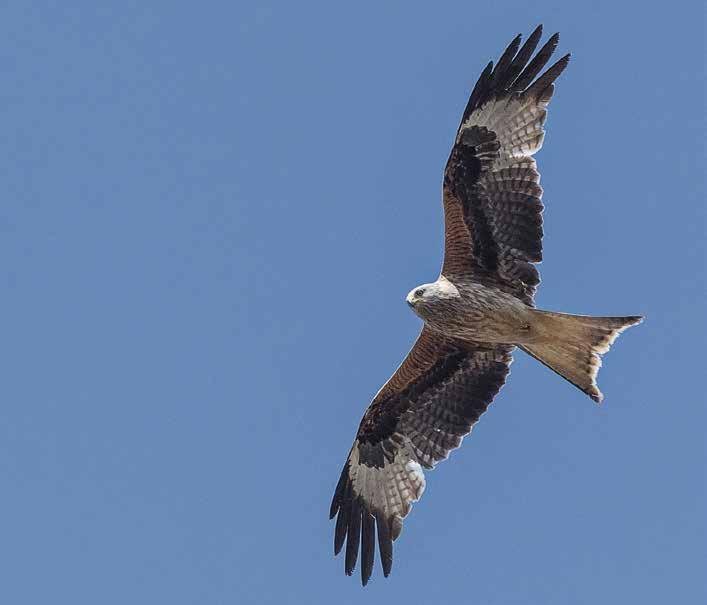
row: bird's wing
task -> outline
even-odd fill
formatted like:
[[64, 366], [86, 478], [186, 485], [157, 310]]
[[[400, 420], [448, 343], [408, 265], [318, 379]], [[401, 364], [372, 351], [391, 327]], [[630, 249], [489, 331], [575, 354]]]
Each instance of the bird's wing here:
[[455, 342], [432, 333], [425, 327], [403, 363], [376, 396], [365, 413], [335, 491], [329, 517], [337, 516], [334, 545], [335, 554], [339, 553], [346, 540], [345, 573], [351, 576], [361, 549], [361, 575], [364, 586], [371, 575], [374, 561], [376, 533], [384, 575], [389, 575], [392, 564], [392, 543], [401, 532], [403, 518], [410, 512], [411, 503], [421, 498], [425, 485], [423, 468], [431, 468], [457, 448], [505, 382], [511, 360], [511, 346], [472, 346]]
[[495, 66], [490, 62], [479, 78], [470, 96], [445, 170], [443, 193], [445, 216], [445, 254], [442, 274], [447, 275], [473, 275], [480, 281], [486, 280], [531, 304], [540, 278], [535, 264], [542, 259], [542, 211], [540, 177], [533, 156], [542, 146], [548, 104], [554, 91], [553, 83], [567, 66], [570, 55], [565, 55], [538, 77], [558, 45], [559, 35], [554, 34], [531, 60], [542, 33], [540, 25], [520, 48], [520, 34], [512, 41]]

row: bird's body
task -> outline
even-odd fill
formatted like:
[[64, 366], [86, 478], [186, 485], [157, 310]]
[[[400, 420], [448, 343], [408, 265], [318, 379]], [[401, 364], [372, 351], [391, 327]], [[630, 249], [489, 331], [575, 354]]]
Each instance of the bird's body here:
[[[417, 287], [408, 295], [407, 302], [431, 330], [439, 334], [466, 342], [475, 343], [484, 342], [488, 343], [521, 344], [529, 335], [529, 329], [532, 319], [533, 309], [515, 297], [500, 290], [469, 279], [460, 278], [453, 282], [443, 275], [436, 282]], [[418, 291], [422, 291], [421, 296], [415, 296]]]
[[345, 571], [350, 576], [356, 564], [360, 547], [362, 580], [365, 585], [372, 572], [377, 540], [384, 575], [391, 573], [393, 541], [399, 536], [412, 503], [420, 498], [425, 486], [424, 469], [431, 469], [459, 445], [505, 383], [515, 347], [534, 357], [598, 402], [603, 399], [595, 380], [604, 354], [622, 330], [641, 321], [639, 316], [593, 317], [538, 310], [534, 305], [534, 295], [540, 280], [536, 265], [542, 258], [542, 190], [534, 155], [544, 143], [544, 125], [555, 82], [570, 61], [567, 54], [542, 73], [560, 38], [554, 35], [535, 53], [542, 31], [538, 26], [521, 48], [519, 35], [513, 40], [496, 64], [489, 63], [477, 81], [462, 116], [444, 174], [443, 194], [445, 229], [445, 251], [441, 274], [435, 282], [419, 286], [409, 293], [406, 301], [425, 324], [413, 348], [387, 383], [378, 391], [365, 413], [335, 491], [329, 516], [337, 517], [334, 541], [335, 554], [346, 544]]

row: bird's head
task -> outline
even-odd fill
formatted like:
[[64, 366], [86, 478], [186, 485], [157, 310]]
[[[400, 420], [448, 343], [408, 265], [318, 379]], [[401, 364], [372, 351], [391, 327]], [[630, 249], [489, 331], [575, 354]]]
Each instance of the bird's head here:
[[406, 298], [407, 304], [412, 308], [415, 313], [423, 319], [429, 318], [436, 312], [441, 312], [443, 308], [447, 306], [460, 298], [459, 290], [444, 277], [440, 277], [436, 282], [418, 286], [409, 292]]

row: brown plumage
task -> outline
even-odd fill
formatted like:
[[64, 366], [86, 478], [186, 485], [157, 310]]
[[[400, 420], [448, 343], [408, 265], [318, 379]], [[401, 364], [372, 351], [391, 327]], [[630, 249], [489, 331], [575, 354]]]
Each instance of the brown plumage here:
[[598, 403], [603, 398], [595, 382], [601, 359], [621, 330], [642, 320], [639, 316], [598, 318], [535, 310], [533, 300], [540, 278], [535, 264], [542, 259], [542, 191], [534, 155], [543, 143], [545, 118], [556, 80], [570, 61], [567, 54], [542, 73], [559, 41], [557, 33], [532, 57], [543, 31], [538, 26], [521, 48], [519, 36], [514, 39], [496, 64], [489, 63], [480, 76], [467, 103], [444, 173], [445, 252], [441, 275], [434, 283], [422, 285], [410, 292], [406, 301], [426, 324], [411, 351], [367, 409], [335, 491], [330, 517], [337, 516], [334, 545], [337, 555], [346, 542], [345, 571], [349, 576], [354, 570], [360, 548], [362, 581], [365, 586], [373, 569], [376, 535], [385, 577], [392, 567], [392, 543], [402, 531], [402, 521], [425, 487], [423, 468], [431, 468], [458, 446], [506, 381], [513, 348], [519, 347], [582, 390]]

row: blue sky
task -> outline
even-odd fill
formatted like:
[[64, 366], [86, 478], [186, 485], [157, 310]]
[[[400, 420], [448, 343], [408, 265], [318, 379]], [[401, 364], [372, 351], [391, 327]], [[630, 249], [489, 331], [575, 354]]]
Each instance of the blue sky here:
[[[701, 3], [592, 2], [288, 3], [6, 2], [0, 14], [2, 205], [0, 212], [3, 402], [0, 408], [0, 602], [18, 604], [242, 604], [400, 602], [458, 602], [492, 605], [701, 602], [705, 597], [705, 342], [704, 15]], [[517, 353], [509, 383], [460, 450], [433, 473], [397, 544], [393, 575], [384, 581], [378, 565], [365, 592], [332, 555], [331, 495], [363, 410], [414, 341], [420, 322], [403, 304], [408, 289], [437, 277], [442, 253], [441, 173], [461, 111], [478, 72], [519, 32], [529, 33], [538, 22], [562, 34], [560, 51], [574, 53], [552, 103], [545, 146], [538, 156], [545, 192], [545, 259], [537, 303], [544, 308], [590, 314], [646, 314], [648, 320], [619, 339], [599, 378], [607, 399], [601, 408], [531, 359]]]

